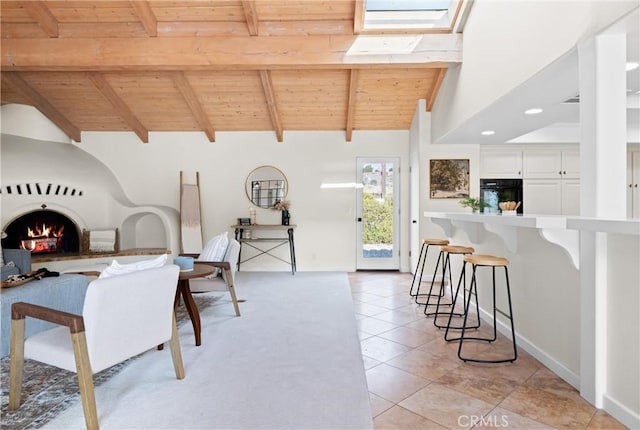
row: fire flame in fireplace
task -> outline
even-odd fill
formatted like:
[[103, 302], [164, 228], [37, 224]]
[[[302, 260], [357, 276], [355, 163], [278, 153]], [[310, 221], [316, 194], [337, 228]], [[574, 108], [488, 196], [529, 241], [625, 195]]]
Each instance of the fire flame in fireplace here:
[[43, 224], [41, 229], [38, 227], [30, 228], [32, 227], [27, 227], [27, 236], [31, 238], [54, 237], [61, 237], [63, 234], [64, 226], [47, 226]]
[[64, 226], [47, 225], [43, 224], [42, 226], [27, 227], [27, 235], [28, 239], [21, 241], [21, 247], [34, 253], [49, 253], [56, 252], [60, 246], [60, 242], [64, 231]]

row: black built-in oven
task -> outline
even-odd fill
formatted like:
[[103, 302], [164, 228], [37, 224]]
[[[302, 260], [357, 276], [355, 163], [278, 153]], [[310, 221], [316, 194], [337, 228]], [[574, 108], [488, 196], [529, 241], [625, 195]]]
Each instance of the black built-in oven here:
[[[522, 179], [480, 179], [480, 196], [488, 206], [484, 208], [484, 213], [500, 213], [498, 203], [507, 201], [522, 202], [523, 198], [523, 188]], [[521, 203], [516, 212], [522, 215], [523, 211], [523, 204]]]

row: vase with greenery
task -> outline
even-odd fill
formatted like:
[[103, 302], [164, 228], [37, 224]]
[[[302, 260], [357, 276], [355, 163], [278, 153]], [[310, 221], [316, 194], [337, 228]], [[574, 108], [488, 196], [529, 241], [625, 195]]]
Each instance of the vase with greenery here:
[[489, 205], [483, 199], [476, 197], [466, 197], [458, 202], [464, 207], [470, 207], [474, 213], [484, 211], [482, 210]]

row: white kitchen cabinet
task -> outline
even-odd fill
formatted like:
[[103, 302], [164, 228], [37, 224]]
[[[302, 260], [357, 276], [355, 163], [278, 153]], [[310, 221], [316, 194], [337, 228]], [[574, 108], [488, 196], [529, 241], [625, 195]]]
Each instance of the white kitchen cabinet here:
[[633, 151], [628, 152], [627, 161], [627, 176], [628, 180], [627, 197], [627, 216], [630, 218], [640, 218], [640, 151]]
[[576, 179], [580, 178], [580, 156], [579, 151], [562, 151], [562, 175], [563, 179]]
[[580, 179], [529, 179], [523, 181], [523, 201], [524, 213], [529, 214], [552, 215], [579, 215], [580, 211]]
[[525, 213], [536, 214], [580, 215], [580, 163], [579, 150], [560, 150], [549, 148], [544, 149], [528, 149], [523, 152], [523, 172], [524, 177], [523, 186], [523, 204]]
[[528, 150], [523, 151], [523, 175], [525, 179], [541, 179], [564, 178], [576, 179], [579, 178], [580, 168], [580, 162], [579, 151], [565, 151], [552, 149]]
[[553, 179], [562, 177], [562, 159], [560, 151], [552, 150], [527, 150], [523, 152], [523, 163], [524, 179]]
[[481, 178], [496, 179], [522, 178], [522, 151], [518, 150], [501, 150], [499, 151], [482, 151], [480, 155], [480, 164]]
[[580, 216], [580, 179], [561, 179], [562, 187], [562, 215], [571, 215]]
[[[480, 158], [480, 164], [481, 178], [498, 179], [523, 179], [523, 213], [534, 214], [580, 215], [580, 155], [578, 145], [532, 145], [503, 147], [499, 148], [494, 146], [481, 151]], [[638, 197], [638, 203], [640, 206], [640, 197]]]
[[531, 179], [524, 181], [523, 188], [523, 210], [525, 214], [537, 214], [541, 215], [554, 214], [561, 214], [562, 210], [562, 182], [558, 179]]

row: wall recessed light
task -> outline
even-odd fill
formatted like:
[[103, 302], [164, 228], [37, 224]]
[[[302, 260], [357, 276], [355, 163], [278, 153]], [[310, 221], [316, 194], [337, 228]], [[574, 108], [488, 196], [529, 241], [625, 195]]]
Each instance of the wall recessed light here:
[[627, 62], [626, 65], [626, 71], [629, 71], [637, 69], [640, 65], [638, 62]]
[[533, 108], [526, 110], [524, 113], [528, 115], [535, 115], [540, 113], [543, 112], [543, 109], [539, 108]]
[[495, 131], [491, 130], [486, 130], [481, 132], [481, 135], [487, 136], [494, 135], [495, 133]]

